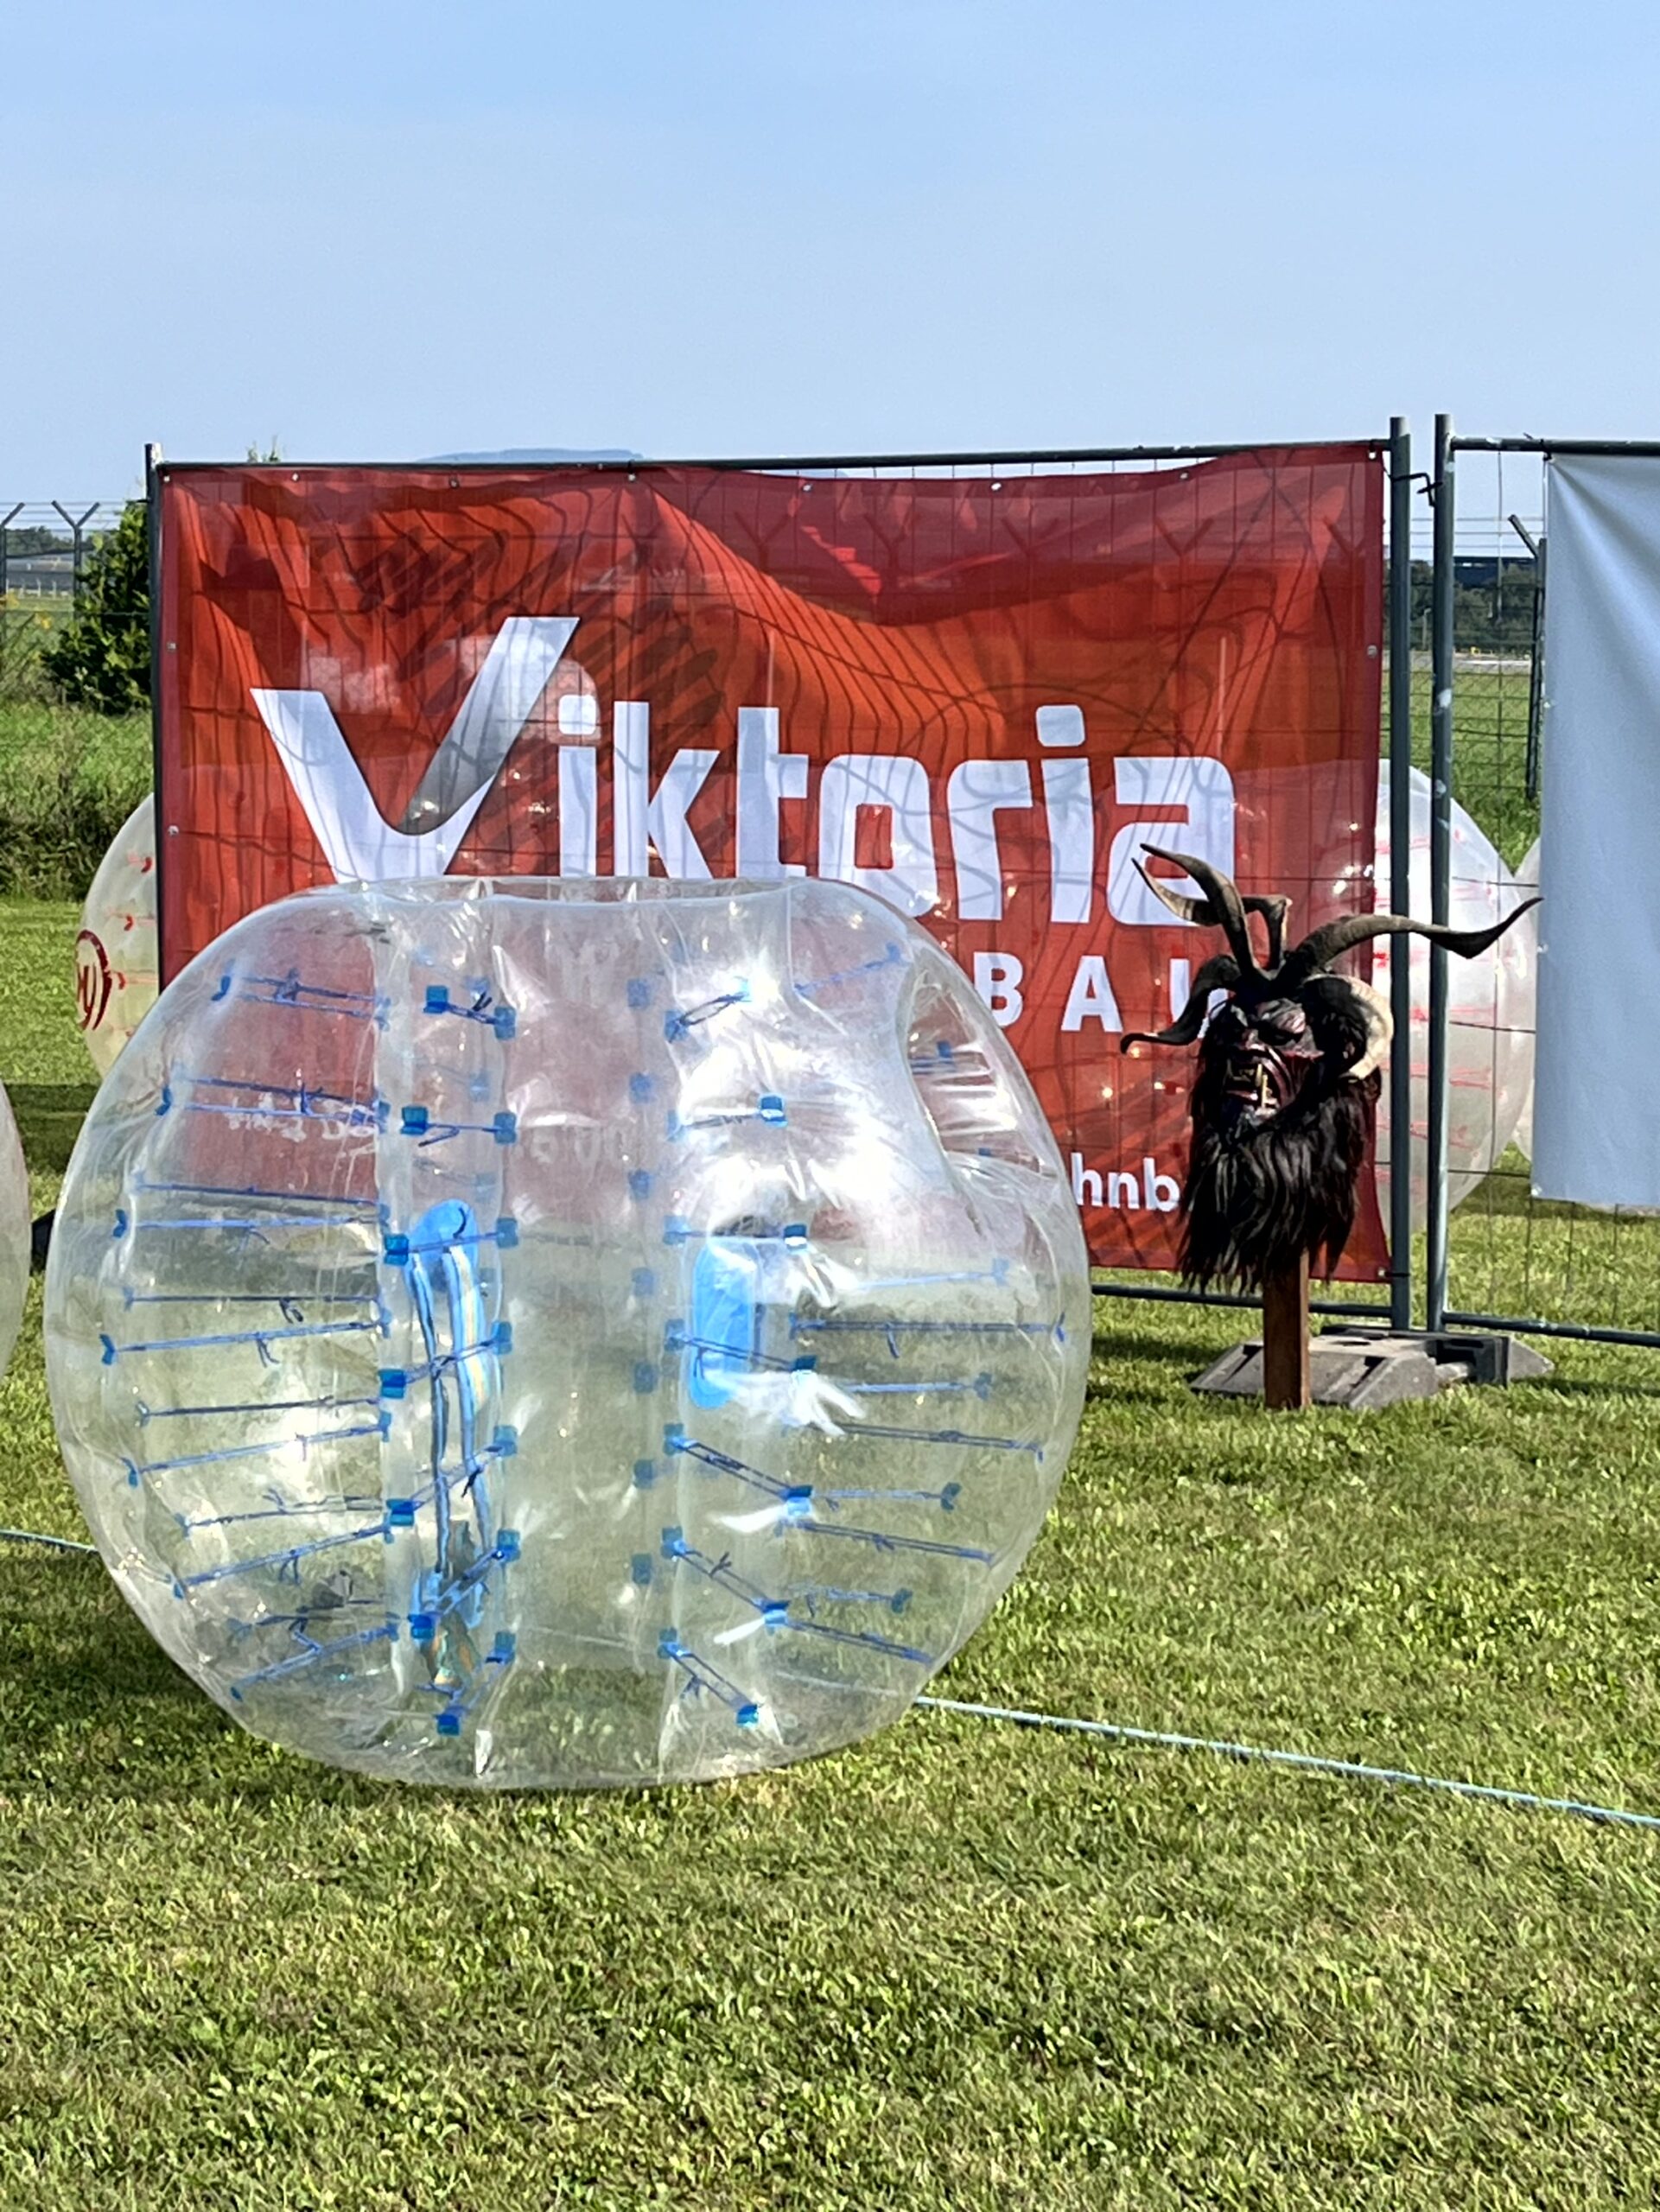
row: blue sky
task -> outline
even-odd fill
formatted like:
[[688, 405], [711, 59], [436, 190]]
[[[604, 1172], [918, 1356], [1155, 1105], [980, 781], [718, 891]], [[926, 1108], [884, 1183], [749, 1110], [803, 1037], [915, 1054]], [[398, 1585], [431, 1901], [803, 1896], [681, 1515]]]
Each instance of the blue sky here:
[[1648, 0], [1352, 5], [1342, 0], [0, 0], [0, 300], [6, 304], [0, 497], [117, 496], [132, 486], [147, 436], [177, 458], [226, 457], [274, 435], [292, 458], [392, 458], [512, 445], [624, 446], [660, 454], [1036, 446], [1367, 434], [1404, 409], [1424, 434], [1438, 405], [1468, 429], [1660, 436], [1660, 11]]

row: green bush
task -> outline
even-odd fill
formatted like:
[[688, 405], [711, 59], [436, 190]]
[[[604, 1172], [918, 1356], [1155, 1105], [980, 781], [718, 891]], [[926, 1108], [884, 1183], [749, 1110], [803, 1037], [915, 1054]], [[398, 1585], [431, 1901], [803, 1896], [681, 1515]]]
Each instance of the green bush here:
[[89, 559], [70, 620], [40, 655], [41, 665], [68, 703], [107, 714], [126, 714], [146, 705], [150, 696], [149, 597], [145, 503], [135, 500], [127, 505], [116, 529], [99, 542]]

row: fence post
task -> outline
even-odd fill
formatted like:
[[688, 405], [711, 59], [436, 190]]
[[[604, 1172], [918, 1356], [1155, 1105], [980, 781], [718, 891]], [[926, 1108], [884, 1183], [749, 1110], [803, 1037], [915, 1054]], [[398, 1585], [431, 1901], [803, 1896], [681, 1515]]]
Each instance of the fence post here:
[[[1390, 671], [1388, 718], [1390, 805], [1390, 910], [1404, 913], [1409, 901], [1411, 743], [1412, 740], [1411, 561], [1412, 482], [1410, 433], [1406, 417], [1391, 420], [1390, 454], [1390, 507], [1388, 603]], [[1390, 997], [1396, 1038], [1388, 1074], [1391, 1153], [1390, 1223], [1390, 1326], [1398, 1332], [1410, 1329], [1412, 1320], [1411, 1095], [1411, 982], [1409, 939], [1396, 936], [1390, 944]]]
[[169, 979], [165, 955], [169, 840], [164, 809], [162, 725], [164, 683], [162, 591], [162, 449], [159, 442], [147, 442], [144, 451], [149, 620], [149, 677], [156, 855], [155, 889], [157, 983], [163, 988]]
[[9, 539], [10, 525], [22, 510], [24, 503], [18, 501], [0, 520], [0, 605], [3, 604], [9, 592]]
[[1537, 803], [1541, 793], [1542, 718], [1544, 696], [1544, 622], [1548, 554], [1546, 541], [1542, 538], [1536, 543], [1535, 587], [1531, 627], [1528, 735], [1525, 761], [1525, 793], [1529, 802]]
[[[1454, 562], [1455, 494], [1452, 419], [1444, 414], [1435, 417], [1433, 493], [1434, 502], [1432, 616], [1431, 805], [1431, 920], [1445, 924], [1450, 912], [1451, 813], [1453, 733]], [[1427, 1325], [1432, 1331], [1442, 1327], [1448, 1300], [1448, 1201], [1447, 1147], [1449, 1098], [1447, 953], [1434, 944], [1430, 949], [1428, 1054], [1427, 1205]]]
[[70, 515], [60, 502], [54, 499], [52, 505], [70, 527], [73, 534], [73, 568], [72, 598], [78, 601], [82, 582], [84, 532], [86, 524], [96, 514], [99, 502], [93, 502], [79, 518]]

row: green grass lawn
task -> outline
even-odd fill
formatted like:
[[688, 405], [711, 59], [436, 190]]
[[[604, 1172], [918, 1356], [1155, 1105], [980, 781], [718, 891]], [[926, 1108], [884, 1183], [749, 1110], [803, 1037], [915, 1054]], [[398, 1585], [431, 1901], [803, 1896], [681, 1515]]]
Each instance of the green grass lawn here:
[[[1453, 795], [1490, 836], [1505, 861], [1515, 867], [1539, 834], [1540, 811], [1537, 798], [1530, 798], [1525, 784], [1530, 678], [1525, 670], [1462, 666], [1455, 669], [1453, 690]], [[1415, 764], [1428, 769], [1431, 760], [1431, 680], [1428, 671], [1417, 670], [1413, 680], [1413, 752]]]
[[[194, 2207], [484, 2212], [555, 2205], [810, 2208], [1594, 2206], [1650, 2202], [1660, 2182], [1660, 1838], [921, 1712], [868, 1745], [773, 1777], [676, 1792], [490, 1799], [395, 1791], [311, 1766], [243, 1736], [159, 1655], [95, 1560], [0, 1545], [0, 2204], [43, 2212]], [[944, 1693], [1343, 1755], [1660, 1809], [1660, 1362], [1568, 1346], [1553, 1382], [1371, 1415], [1283, 1418], [1192, 1398], [1185, 1378], [1234, 1332], [1226, 1317], [1116, 1306], [1104, 1313], [1083, 1435], [1054, 1516], [1013, 1593], [938, 1685]], [[71, 909], [0, 907], [0, 1058], [47, 1203], [91, 1086], [69, 1020]], [[37, 1292], [0, 1404], [0, 1521], [79, 1533], [44, 1398]]]

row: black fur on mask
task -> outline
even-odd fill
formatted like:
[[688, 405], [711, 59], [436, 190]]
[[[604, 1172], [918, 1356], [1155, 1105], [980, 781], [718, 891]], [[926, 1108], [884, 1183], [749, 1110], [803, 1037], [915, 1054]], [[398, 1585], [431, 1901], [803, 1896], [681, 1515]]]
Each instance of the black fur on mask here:
[[[1393, 1030], [1387, 1001], [1360, 980], [1329, 972], [1329, 964], [1354, 945], [1381, 934], [1415, 932], [1466, 958], [1481, 952], [1535, 902], [1530, 899], [1492, 929], [1465, 932], [1381, 912], [1345, 917], [1313, 931], [1287, 956], [1282, 949], [1287, 898], [1240, 893], [1231, 880], [1200, 860], [1148, 847], [1146, 852], [1183, 869], [1206, 895], [1190, 899], [1142, 871], [1152, 891], [1184, 921], [1224, 930], [1231, 950], [1201, 967], [1181, 1017], [1164, 1032], [1126, 1033], [1120, 1049], [1139, 1043], [1200, 1046], [1190, 1100], [1193, 1132], [1181, 1199], [1180, 1270], [1185, 1281], [1203, 1287], [1223, 1283], [1253, 1291], [1294, 1268], [1305, 1253], [1314, 1272], [1329, 1275], [1338, 1265], [1353, 1226], [1358, 1181], [1372, 1137], [1382, 1065]], [[1262, 915], [1268, 935], [1268, 959], [1258, 963], [1247, 917]]]

